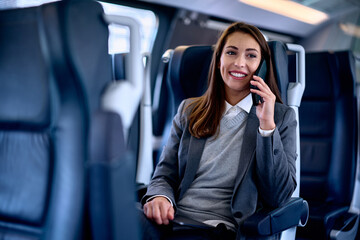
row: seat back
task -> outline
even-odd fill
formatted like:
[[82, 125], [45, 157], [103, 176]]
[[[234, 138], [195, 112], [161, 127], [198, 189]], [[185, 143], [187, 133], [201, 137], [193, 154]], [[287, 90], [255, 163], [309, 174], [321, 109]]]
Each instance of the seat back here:
[[302, 157], [301, 170], [301, 182], [302, 196], [309, 201], [310, 209], [310, 216], [308, 226], [303, 229], [305, 235], [317, 238], [323, 238], [328, 237], [338, 214], [348, 212], [353, 195], [357, 160], [357, 137], [358, 132], [357, 123], [357, 105], [355, 92], [355, 62], [352, 53], [348, 51], [340, 51], [338, 52], [319, 52], [306, 54], [306, 70], [307, 85], [299, 112], [300, 118], [301, 152]]
[[[89, 120], [84, 90], [75, 79], [73, 74], [63, 64], [63, 53], [50, 46], [48, 35], [52, 29], [47, 29], [45, 23], [58, 8], [56, 4], [49, 4], [38, 7], [22, 9], [4, 10], [0, 12], [0, 59], [2, 67], [0, 69], [0, 200], [0, 237], [6, 239], [78, 239], [80, 236], [84, 202], [85, 178], [85, 170], [84, 165], [87, 155], [87, 136]], [[59, 35], [53, 34], [54, 44], [59, 42]]]
[[78, 1], [50, 2], [39, 7], [1, 11], [0, 16], [0, 58], [3, 66], [0, 70], [0, 173], [0, 238], [11, 239], [81, 239], [83, 221], [89, 221], [92, 229], [85, 232], [86, 237], [94, 239], [118, 239], [120, 235], [130, 239], [138, 239], [135, 203], [135, 177], [126, 173], [135, 173], [134, 160], [125, 147], [120, 115], [112, 112], [106, 112], [101, 109], [101, 98], [104, 88], [111, 80], [111, 60], [108, 54], [108, 26], [105, 22], [101, 5], [94, 1]]
[[169, 63], [169, 71], [167, 80], [171, 99], [172, 111], [171, 118], [174, 116], [181, 101], [187, 98], [200, 96], [207, 90], [207, 79], [208, 73], [213, 51], [212, 46], [180, 46], [175, 48]]
[[300, 109], [301, 141], [301, 151], [303, 156], [302, 169], [302, 179], [301, 184], [304, 189], [304, 197], [312, 201], [332, 203], [349, 206], [352, 196], [353, 187], [356, 162], [357, 134], [357, 107], [355, 95], [355, 86], [354, 63], [351, 51], [332, 53], [328, 52], [314, 53], [308, 53], [306, 56], [308, 85], [305, 91], [302, 105]]
[[[108, 239], [139, 239], [137, 216], [137, 211], [135, 207], [136, 198], [135, 185], [136, 161], [134, 155], [127, 147], [124, 129], [124, 122], [131, 113], [137, 110], [139, 101], [137, 95], [141, 94], [140, 90], [126, 87], [135, 85], [142, 90], [142, 85], [134, 82], [124, 81], [113, 82], [112, 71], [125, 70], [121, 68], [112, 68], [112, 61], [108, 54], [108, 45], [109, 33], [108, 24], [112, 22], [104, 12], [100, 4], [94, 1], [78, 0], [66, 4], [66, 14], [61, 15], [63, 24], [59, 29], [63, 37], [64, 45], [63, 51], [67, 53], [67, 64], [75, 74], [77, 81], [84, 86], [91, 117], [88, 150], [89, 157], [86, 166], [87, 175], [86, 210], [86, 217], [89, 217], [90, 233], [85, 230], [85, 234], [90, 234], [91, 239], [97, 240]], [[130, 112], [122, 111], [118, 112], [103, 106], [103, 99], [108, 87], [118, 83], [115, 90], [120, 91], [113, 103], [122, 108]], [[126, 73], [130, 79], [137, 79], [141, 83], [141, 78], [134, 74], [131, 66], [134, 66], [133, 56], [130, 55]], [[122, 93], [134, 94], [134, 99], [130, 98], [126, 102], [121, 100], [126, 98]], [[132, 104], [133, 100], [137, 103]], [[116, 19], [117, 15], [112, 17]], [[139, 64], [141, 68], [141, 59]], [[124, 65], [124, 61], [120, 64]]]
[[[135, 181], [136, 167], [136, 158], [134, 152], [129, 149], [127, 142], [128, 131], [134, 116], [133, 115], [138, 109], [143, 86], [142, 81], [142, 74], [135, 74], [142, 71], [139, 36], [135, 33], [140, 32], [132, 19], [119, 16], [104, 15], [104, 19], [100, 17], [94, 19], [101, 28], [108, 30], [106, 22], [129, 26], [130, 32], [130, 54], [116, 54], [112, 60], [112, 67], [105, 68], [109, 73], [113, 72], [113, 76], [107, 75], [108, 85], [103, 92], [100, 111], [96, 112], [93, 118], [91, 132], [89, 172], [89, 188], [90, 218], [92, 234], [92, 239], [139, 239], [139, 228], [137, 218]], [[108, 33], [104, 36], [100, 36], [104, 52], [108, 52], [107, 43]], [[106, 62], [111, 65], [110, 58], [104, 56], [97, 61]], [[94, 34], [93, 38], [100, 38]], [[121, 81], [110, 81], [112, 79]]]

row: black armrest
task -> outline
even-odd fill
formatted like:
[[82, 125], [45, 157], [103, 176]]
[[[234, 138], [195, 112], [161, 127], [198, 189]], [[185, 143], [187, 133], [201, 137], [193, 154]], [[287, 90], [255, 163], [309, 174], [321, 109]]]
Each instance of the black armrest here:
[[355, 239], [358, 229], [359, 222], [359, 218], [358, 214], [347, 212], [336, 220], [334, 226], [331, 231], [330, 234], [330, 238], [338, 240]]
[[296, 226], [305, 226], [308, 218], [309, 212], [308, 202], [299, 197], [296, 198], [292, 198], [282, 206], [278, 208], [271, 210], [267, 209], [262, 210], [254, 214], [245, 220], [242, 226], [242, 231], [247, 235], [251, 235], [270, 236]]

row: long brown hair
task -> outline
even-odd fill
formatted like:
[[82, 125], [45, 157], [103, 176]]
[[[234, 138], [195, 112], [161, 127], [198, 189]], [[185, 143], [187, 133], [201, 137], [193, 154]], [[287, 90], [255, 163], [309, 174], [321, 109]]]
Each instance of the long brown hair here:
[[216, 132], [220, 122], [225, 106], [225, 90], [224, 83], [222, 79], [220, 71], [217, 66], [219, 65], [222, 52], [227, 40], [228, 36], [235, 32], [241, 32], [249, 34], [259, 43], [261, 50], [261, 56], [266, 61], [268, 72], [267, 70], [266, 82], [276, 97], [276, 101], [282, 103], [273, 70], [273, 65], [271, 59], [271, 54], [270, 49], [265, 39], [259, 29], [254, 26], [241, 22], [235, 22], [228, 27], [222, 34], [218, 40], [214, 50], [208, 76], [208, 89], [202, 96], [194, 99], [186, 108], [193, 106], [193, 108], [189, 116], [189, 130], [192, 135], [198, 138], [213, 136]]

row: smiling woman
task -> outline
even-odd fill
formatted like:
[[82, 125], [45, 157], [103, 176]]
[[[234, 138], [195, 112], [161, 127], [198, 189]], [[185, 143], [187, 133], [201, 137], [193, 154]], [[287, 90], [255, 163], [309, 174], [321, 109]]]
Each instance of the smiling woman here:
[[[268, 82], [272, 82], [276, 85], [269, 86], [259, 76], [253, 76], [263, 57], [271, 66], [270, 49], [260, 31], [253, 26], [239, 21], [230, 25], [222, 34], [215, 47], [209, 72], [209, 86], [206, 92], [200, 97], [185, 99], [180, 105], [177, 113], [173, 120], [171, 133], [142, 202], [146, 218], [142, 217], [142, 221], [146, 230], [145, 239], [152, 235], [176, 237], [201, 237], [198, 239], [235, 239], [236, 234], [243, 235], [238, 229], [245, 217], [254, 213], [260, 205], [276, 207], [288, 200], [296, 187], [295, 167], [296, 151], [296, 121], [293, 109], [276, 101], [280, 101], [272, 91], [278, 91], [272, 71], [268, 71]], [[250, 94], [250, 80], [260, 89], [256, 91], [264, 100], [262, 104], [254, 106]], [[185, 225], [192, 224], [185, 219], [190, 219], [201, 224], [189, 231], [184, 224], [176, 225], [180, 218]], [[168, 226], [171, 220], [179, 230], [188, 230], [184, 234], [170, 227], [161, 227], [162, 224]], [[282, 151], [275, 154], [273, 148]]]
[[259, 65], [262, 57], [261, 54], [260, 46], [252, 36], [246, 33], [236, 32], [230, 35], [229, 35], [220, 58], [220, 72], [225, 85], [225, 98], [227, 102], [234, 106], [237, 103], [250, 93], [250, 81]]

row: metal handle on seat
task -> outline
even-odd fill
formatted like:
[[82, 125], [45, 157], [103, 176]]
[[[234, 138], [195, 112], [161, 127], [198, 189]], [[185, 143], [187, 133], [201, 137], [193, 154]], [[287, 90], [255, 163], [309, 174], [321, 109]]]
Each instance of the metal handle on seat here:
[[288, 44], [290, 43], [286, 44], [288, 50], [298, 53], [296, 54], [296, 58], [298, 67], [296, 71], [296, 82], [291, 82], [289, 83], [288, 92], [288, 105], [291, 106], [295, 106], [299, 107], [301, 102], [302, 97], [305, 89], [305, 52], [304, 48], [300, 45], [296, 44]]

